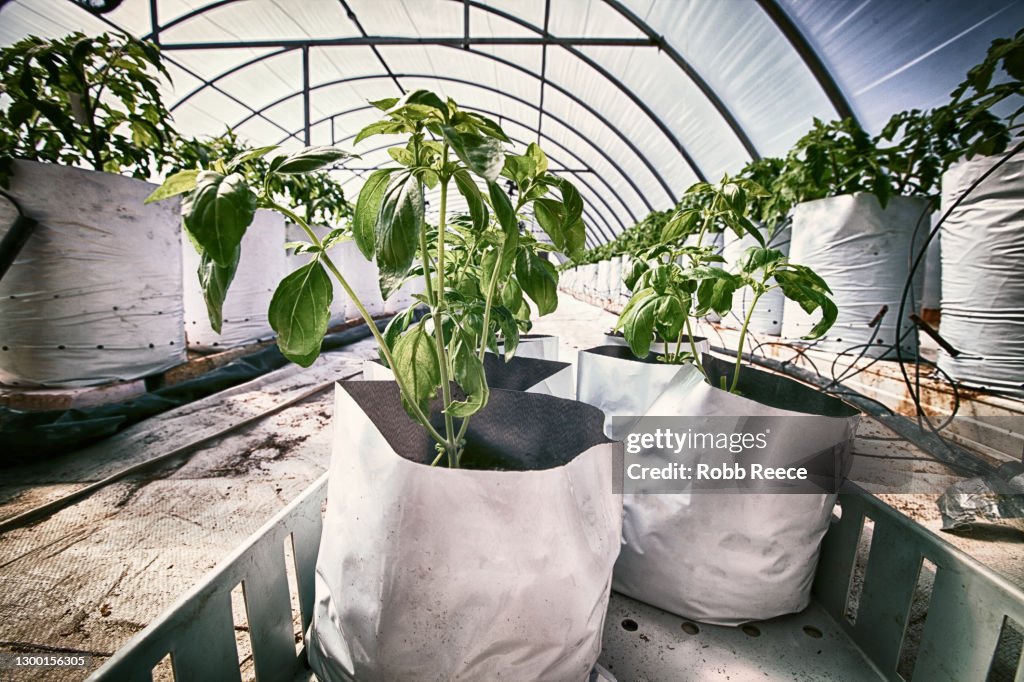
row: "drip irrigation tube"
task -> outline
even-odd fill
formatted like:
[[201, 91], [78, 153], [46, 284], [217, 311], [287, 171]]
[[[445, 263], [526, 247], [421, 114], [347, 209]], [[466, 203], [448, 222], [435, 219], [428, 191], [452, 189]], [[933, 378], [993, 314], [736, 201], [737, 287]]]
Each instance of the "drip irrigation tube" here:
[[[899, 415], [882, 413], [878, 408], [881, 403], [850, 389], [843, 387], [841, 392], [845, 399], [939, 461], [975, 476], [996, 476], [1002, 478], [1020, 473], [1016, 464], [996, 468], [962, 448], [945, 440], [937, 433], [924, 429], [912, 420]], [[828, 378], [788, 363], [743, 352], [740, 356], [747, 361], [787, 375], [823, 389], [830, 385]], [[729, 349], [712, 346], [711, 351], [735, 358], [735, 352]]]

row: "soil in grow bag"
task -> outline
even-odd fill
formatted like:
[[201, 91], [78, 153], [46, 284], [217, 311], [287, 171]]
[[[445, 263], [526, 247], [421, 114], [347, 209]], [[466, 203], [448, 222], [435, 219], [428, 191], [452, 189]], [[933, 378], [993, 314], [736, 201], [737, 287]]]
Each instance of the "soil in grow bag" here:
[[[464, 469], [502, 471], [537, 471], [563, 466], [593, 446], [610, 442], [602, 433], [604, 415], [599, 410], [581, 404], [572, 416], [571, 428], [566, 428], [566, 400], [540, 394], [528, 394], [513, 390], [503, 390], [492, 385], [488, 404], [471, 419], [466, 435], [466, 445], [460, 465]], [[429, 466], [438, 455], [433, 441], [422, 426], [410, 418], [402, 407], [397, 383], [389, 381], [348, 382], [345, 390], [378, 428], [394, 451], [406, 460]], [[431, 422], [435, 429], [443, 430], [445, 424], [438, 400], [431, 407]], [[452, 383], [453, 398], [463, 400], [466, 396]]]

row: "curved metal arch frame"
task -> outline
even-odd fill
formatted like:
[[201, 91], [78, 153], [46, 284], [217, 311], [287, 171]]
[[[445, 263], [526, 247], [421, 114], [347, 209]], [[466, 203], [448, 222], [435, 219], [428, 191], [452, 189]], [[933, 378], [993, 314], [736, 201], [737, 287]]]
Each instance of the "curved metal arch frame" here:
[[[643, 191], [638, 187], [629, 175], [610, 155], [561, 118], [548, 113], [551, 118], [571, 131], [610, 164], [634, 191], [650, 212], [654, 210]], [[540, 106], [526, 100], [488, 85], [459, 78], [434, 74], [400, 73], [394, 76], [401, 78], [426, 78], [480, 88], [507, 98], [538, 111]], [[310, 88], [311, 92], [316, 90], [359, 81], [386, 78], [392, 74], [368, 74], [329, 81]], [[639, 220], [629, 205], [605, 178], [601, 177], [603, 183], [634, 222]], [[564, 144], [541, 131], [539, 135], [559, 145], [578, 162], [593, 172], [592, 167]], [[269, 103], [258, 111], [263, 112], [305, 93], [298, 91], [279, 98]], [[372, 107], [363, 106], [309, 122], [311, 127], [338, 116], [365, 110]], [[255, 117], [255, 112], [231, 126], [237, 128]], [[534, 128], [516, 119], [500, 114], [520, 125], [536, 132]], [[492, 112], [486, 112], [490, 115], [499, 115]]]
[[[757, 0], [760, 7], [769, 17], [812, 74], [839, 115], [858, 121], [852, 107], [830, 70], [785, 10], [774, 0]], [[655, 42], [705, 95], [737, 136], [747, 152], [754, 158], [758, 158], [757, 152], [743, 128], [714, 91], [672, 46], [649, 25], [616, 0], [602, 0]], [[665, 126], [664, 122], [644, 105], [632, 90], [588, 57], [570, 45], [562, 44], [563, 48], [595, 70], [629, 97], [673, 143], [699, 179], [706, 179], [686, 150]], [[155, 11], [158, 0], [151, 0], [152, 31], [144, 37], [158, 43], [160, 32], [217, 8], [233, 3], [238, 0], [219, 0], [195, 9], [160, 25]], [[530, 30], [546, 39], [554, 37], [545, 28], [541, 29], [507, 13], [471, 0], [461, 0], [466, 8], [466, 28], [468, 36], [468, 15], [470, 7], [499, 16]], [[174, 62], [180, 68], [203, 81], [203, 87], [209, 86], [248, 109], [252, 109], [181, 64]], [[100, 20], [119, 30], [124, 30], [114, 22], [101, 15]], [[285, 129], [276, 122], [268, 119], [269, 123], [280, 129]], [[352, 14], [343, 1], [347, 14]], [[297, 133], [290, 133], [288, 137], [295, 137]], [[542, 87], [546, 80], [541, 76]], [[656, 175], [665, 187], [664, 180]], [[469, 49], [468, 41], [463, 47]]]
[[[706, 175], [690, 154], [664, 121], [640, 99], [638, 95], [610, 72], [588, 56], [571, 46], [562, 44], [561, 47], [594, 70], [626, 96], [661, 132], [671, 143], [683, 159], [690, 167], [699, 180], [707, 181]], [[473, 0], [461, 0], [468, 6], [494, 15], [516, 24], [546, 40], [555, 38], [550, 33], [516, 16]], [[213, 9], [218, 8], [240, 0], [221, 0], [211, 5], [191, 11], [186, 18], [193, 18]], [[315, 46], [316, 40], [307, 41], [290, 41]], [[149, 37], [158, 36], [160, 31], [165, 30], [162, 26], [158, 31], [146, 35]], [[271, 46], [275, 41], [261, 41], [261, 45]], [[238, 41], [238, 47], [245, 46], [245, 41]], [[175, 23], [180, 23], [186, 19], [182, 16], [181, 21], [171, 20]]]
[[[597, 221], [590, 221], [600, 233], [600, 236], [606, 240], [612, 240], [617, 233], [603, 214], [595, 210], [592, 215], [597, 217], [607, 227], [609, 232], [605, 231]], [[624, 230], [625, 226], [612, 210], [603, 197], [585, 178], [577, 178], [604, 206]], [[395, 146], [395, 144], [385, 144], [365, 151], [364, 154], [369, 154], [385, 150]], [[499, 114], [488, 110], [475, 107], [464, 107], [468, 110], [472, 110], [492, 116], [499, 116]], [[351, 134], [334, 142], [344, 142], [354, 138], [356, 134]], [[513, 136], [509, 136], [512, 141], [525, 146], [526, 142]], [[558, 163], [565, 165], [558, 157], [548, 154], [549, 158]], [[518, 120], [506, 117], [529, 130], [531, 129]], [[375, 164], [370, 171], [380, 168], [383, 164]], [[318, 124], [327, 121], [331, 117], [326, 117], [317, 122]], [[351, 178], [341, 183], [343, 186], [352, 180]], [[363, 110], [373, 108], [368, 104]], [[337, 170], [346, 170], [343, 165]]]
[[[618, 129], [591, 105], [559, 84], [546, 81], [546, 85], [553, 88], [573, 102], [581, 106], [627, 146], [661, 185], [670, 201], [675, 204], [677, 198], [665, 178], [622, 130]], [[540, 74], [499, 56], [472, 49], [464, 50], [454, 44], [441, 46], [470, 52], [475, 55], [494, 61], [538, 80], [542, 80]], [[210, 85], [260, 61], [274, 57], [299, 48], [289, 47], [255, 57], [220, 74], [209, 81]], [[647, 196], [636, 184], [630, 175], [622, 170], [617, 163], [610, 160], [606, 154], [602, 154], [628, 182], [649, 212], [655, 210]], [[259, 110], [250, 110], [254, 113], [239, 123], [241, 125], [259, 113], [265, 112], [269, 108], [302, 93], [298, 92], [287, 95], [277, 99]], [[172, 106], [172, 110], [176, 109], [188, 99], [202, 91], [202, 87], [194, 90], [185, 95]], [[574, 129], [560, 118], [546, 111], [547, 116], [569, 129]], [[392, 80], [403, 76], [390, 73], [388, 75]], [[320, 83], [311, 89], [316, 89], [325, 85]], [[443, 78], [433, 75], [428, 78]], [[340, 82], [357, 80], [352, 78]], [[231, 3], [238, 0], [225, 0]], [[636, 216], [631, 213], [631, 217], [635, 220]], [[338, 84], [339, 80], [331, 83]], [[536, 108], [536, 104], [529, 103]]]

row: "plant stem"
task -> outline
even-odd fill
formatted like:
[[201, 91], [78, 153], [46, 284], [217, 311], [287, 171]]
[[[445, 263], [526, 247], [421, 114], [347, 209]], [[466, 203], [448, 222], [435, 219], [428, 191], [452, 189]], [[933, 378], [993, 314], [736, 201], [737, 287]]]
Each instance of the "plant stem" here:
[[[341, 285], [347, 294], [356, 306], [361, 316], [374, 336], [385, 359], [390, 367], [394, 368], [394, 362], [389, 349], [374, 320], [330, 258], [324, 251], [318, 256]], [[290, 210], [271, 201], [266, 201], [266, 207], [276, 210], [301, 227], [315, 245], [321, 246], [321, 241], [305, 221]], [[417, 420], [425, 427], [432, 438], [442, 445], [447, 445], [445, 440], [430, 423], [429, 419], [412, 400], [407, 401], [416, 414]], [[395, 377], [401, 391], [404, 395], [411, 395], [404, 384], [400, 376], [395, 371]]]
[[730, 394], [735, 392], [738, 384], [740, 372], [742, 364], [742, 356], [747, 330], [757, 303], [763, 292], [759, 293], [755, 292], [754, 296], [751, 302], [744, 320], [740, 333], [736, 358], [736, 362], [733, 379], [729, 390]]
[[[435, 345], [439, 364], [440, 372], [446, 443], [450, 468], [458, 468], [458, 460], [457, 443], [453, 437], [454, 431], [453, 417], [447, 411], [452, 402], [452, 396], [449, 376], [448, 359], [443, 338], [443, 315], [445, 307], [445, 285], [444, 280], [445, 256], [446, 207], [448, 180], [441, 182], [439, 223], [437, 241], [437, 270], [438, 284], [433, 311]], [[448, 155], [446, 146], [442, 158]]]
[[[494, 272], [490, 281], [485, 301], [485, 308], [482, 328], [483, 332], [478, 353], [479, 360], [483, 362], [485, 356], [489, 331], [491, 313], [493, 300], [497, 287], [498, 273], [500, 272], [504, 255], [504, 249], [498, 253]], [[462, 422], [456, 438], [456, 443], [461, 443], [469, 424], [469, 417], [465, 417]], [[461, 458], [461, 451], [459, 454]]]
[[689, 342], [693, 356], [694, 354], [694, 363], [704, 376], [706, 380], [710, 383], [710, 379], [702, 364], [701, 359], [697, 351], [692, 328], [688, 314], [685, 319], [686, 332], [689, 336]]

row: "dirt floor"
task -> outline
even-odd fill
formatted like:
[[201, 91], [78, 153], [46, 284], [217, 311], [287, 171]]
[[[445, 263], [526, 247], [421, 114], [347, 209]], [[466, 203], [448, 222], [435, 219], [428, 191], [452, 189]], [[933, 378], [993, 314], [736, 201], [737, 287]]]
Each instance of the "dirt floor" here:
[[[254, 381], [145, 421], [99, 444], [69, 456], [3, 473], [0, 483], [0, 521], [125, 468], [225, 428], [322, 384], [324, 391], [255, 423], [237, 430], [154, 471], [115, 483], [43, 521], [0, 534], [0, 651], [87, 653], [95, 656], [93, 668], [145, 626], [326, 469], [330, 453], [332, 381], [358, 373], [362, 359], [374, 355], [372, 340], [324, 356], [309, 370], [290, 366]], [[935, 500], [939, 492], [961, 477], [871, 419], [862, 420], [853, 478], [875, 493], [893, 488], [911, 474], [920, 492], [881, 495], [883, 500], [1024, 588], [1024, 531], [997, 527], [969, 536], [943, 534]], [[614, 323], [615, 315], [562, 295], [558, 312], [538, 321], [533, 332], [559, 335], [562, 361], [574, 361], [580, 349], [602, 344], [602, 332]], [[82, 670], [18, 675], [0, 669], [0, 680], [76, 680], [84, 678]]]

